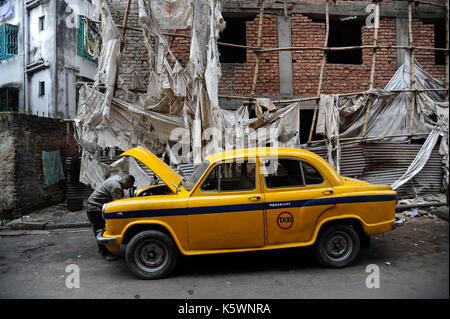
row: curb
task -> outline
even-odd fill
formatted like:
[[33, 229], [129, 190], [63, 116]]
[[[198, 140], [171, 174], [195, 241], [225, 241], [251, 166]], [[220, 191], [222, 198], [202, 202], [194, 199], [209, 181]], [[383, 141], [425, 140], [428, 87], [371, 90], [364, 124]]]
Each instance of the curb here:
[[88, 222], [73, 223], [69, 223], [51, 224], [47, 223], [27, 222], [23, 222], [25, 223], [20, 223], [12, 225], [9, 229], [16, 230], [49, 230], [56, 229], [77, 228], [88, 228], [92, 225]]

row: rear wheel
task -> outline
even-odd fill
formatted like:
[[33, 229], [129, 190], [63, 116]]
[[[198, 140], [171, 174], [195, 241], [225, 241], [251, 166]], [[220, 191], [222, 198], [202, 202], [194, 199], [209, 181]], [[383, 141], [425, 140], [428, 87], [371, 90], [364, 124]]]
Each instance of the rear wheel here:
[[358, 235], [352, 226], [348, 225], [332, 225], [321, 232], [315, 245], [315, 253], [317, 258], [321, 264], [327, 267], [339, 268], [344, 267], [352, 263], [356, 258], [360, 250], [360, 241]]
[[128, 267], [132, 273], [142, 279], [157, 279], [162, 278], [170, 274], [177, 262], [178, 252], [177, 248], [171, 237], [166, 234], [159, 231], [151, 230], [147, 230], [139, 233], [133, 237], [127, 246], [126, 253], [126, 262]]

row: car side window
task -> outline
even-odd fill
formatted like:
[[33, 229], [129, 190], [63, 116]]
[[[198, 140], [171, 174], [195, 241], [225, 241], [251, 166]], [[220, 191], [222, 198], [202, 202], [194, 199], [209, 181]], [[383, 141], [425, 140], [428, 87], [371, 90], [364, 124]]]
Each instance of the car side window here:
[[256, 163], [251, 161], [246, 161], [244, 162], [232, 162], [216, 165], [202, 184], [201, 190], [207, 192], [217, 192], [240, 191], [251, 190], [255, 189], [256, 181]]
[[315, 167], [308, 163], [302, 161], [303, 168], [303, 172], [306, 186], [307, 185], [319, 185], [323, 183], [324, 179], [320, 173], [319, 173]]
[[301, 160], [280, 158], [278, 159], [267, 159], [263, 160], [263, 172], [265, 181], [267, 188], [299, 187], [313, 185], [318, 185], [323, 183], [324, 179], [314, 166]]

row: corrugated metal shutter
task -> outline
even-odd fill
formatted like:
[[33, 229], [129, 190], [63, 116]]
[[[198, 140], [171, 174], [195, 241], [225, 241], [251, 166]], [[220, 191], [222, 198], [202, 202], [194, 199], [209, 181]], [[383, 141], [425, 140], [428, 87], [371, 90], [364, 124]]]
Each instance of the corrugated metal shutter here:
[[[365, 144], [367, 145], [344, 146], [341, 150], [341, 175], [361, 179], [376, 184], [390, 185], [403, 175], [423, 145], [415, 144]], [[435, 147], [427, 163], [420, 173], [411, 180], [397, 189], [399, 198], [409, 198], [424, 194], [443, 193], [442, 184], [443, 175], [442, 164], [442, 157], [439, 153], [439, 142]], [[311, 151], [326, 159], [327, 159], [327, 151], [325, 147], [311, 149]]]

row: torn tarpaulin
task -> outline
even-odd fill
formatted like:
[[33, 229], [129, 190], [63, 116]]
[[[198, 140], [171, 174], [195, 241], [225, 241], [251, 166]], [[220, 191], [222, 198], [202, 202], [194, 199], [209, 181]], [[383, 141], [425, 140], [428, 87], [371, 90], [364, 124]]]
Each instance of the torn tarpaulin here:
[[[117, 148], [124, 150], [140, 145], [157, 154], [168, 153], [174, 164], [189, 162], [199, 163], [204, 157], [219, 150], [240, 147], [265, 146], [272, 141], [274, 145], [299, 147], [300, 115], [300, 104], [296, 103], [277, 110], [269, 99], [256, 99], [256, 118], [249, 118], [251, 106], [245, 105], [236, 111], [228, 111], [220, 109], [218, 97], [218, 87], [221, 74], [217, 44], [219, 34], [225, 26], [221, 11], [221, 0], [190, 0], [192, 35], [189, 60], [185, 68], [181, 66], [170, 49], [169, 43], [162, 31], [163, 24], [158, 16], [153, 2], [139, 0], [139, 22], [143, 29], [143, 35], [148, 54], [150, 76], [146, 93], [140, 96], [137, 103], [133, 104], [112, 97], [115, 76], [120, 59], [119, 51], [121, 36], [114, 24], [106, 1], [102, 0], [98, 11], [102, 16], [101, 36], [102, 40], [97, 80], [93, 88], [83, 85], [80, 91], [79, 112], [75, 120], [77, 140], [84, 150], [83, 160], [92, 163], [98, 160], [98, 150], [108, 148]], [[189, 144], [188, 151], [180, 155], [173, 151], [177, 144]], [[105, 176], [105, 168], [98, 163], [91, 166], [99, 172], [92, 176]], [[82, 165], [81, 174], [86, 182], [92, 177], [86, 165]], [[106, 93], [100, 93], [98, 89], [100, 84], [106, 85]], [[133, 86], [140, 86], [139, 78], [135, 77]], [[178, 1], [159, 1], [167, 5]]]
[[[448, 102], [445, 102], [445, 91], [419, 91], [429, 89], [444, 89], [445, 85], [431, 76], [415, 60], [415, 78], [417, 91], [412, 130], [409, 125], [410, 121], [412, 92], [404, 92], [400, 91], [410, 89], [410, 63], [408, 55], [406, 55], [404, 64], [400, 67], [383, 90], [370, 90], [362, 94], [350, 96], [328, 95], [321, 95], [316, 132], [325, 136], [328, 150], [328, 160], [338, 171], [340, 162], [339, 149], [339, 138], [355, 138], [361, 136], [364, 125], [365, 116], [368, 99], [372, 101], [368, 117], [366, 137], [386, 137], [372, 142], [375, 143], [404, 143], [410, 138], [408, 134], [430, 134], [429, 138], [417, 158], [411, 165], [410, 169], [392, 186], [397, 187], [406, 182], [417, 174], [425, 164], [439, 136], [441, 136], [441, 154], [444, 158], [443, 168], [444, 172], [444, 187], [448, 186]], [[391, 90], [401, 90], [398, 92], [391, 92]], [[412, 138], [421, 138], [421, 136], [413, 136]]]

